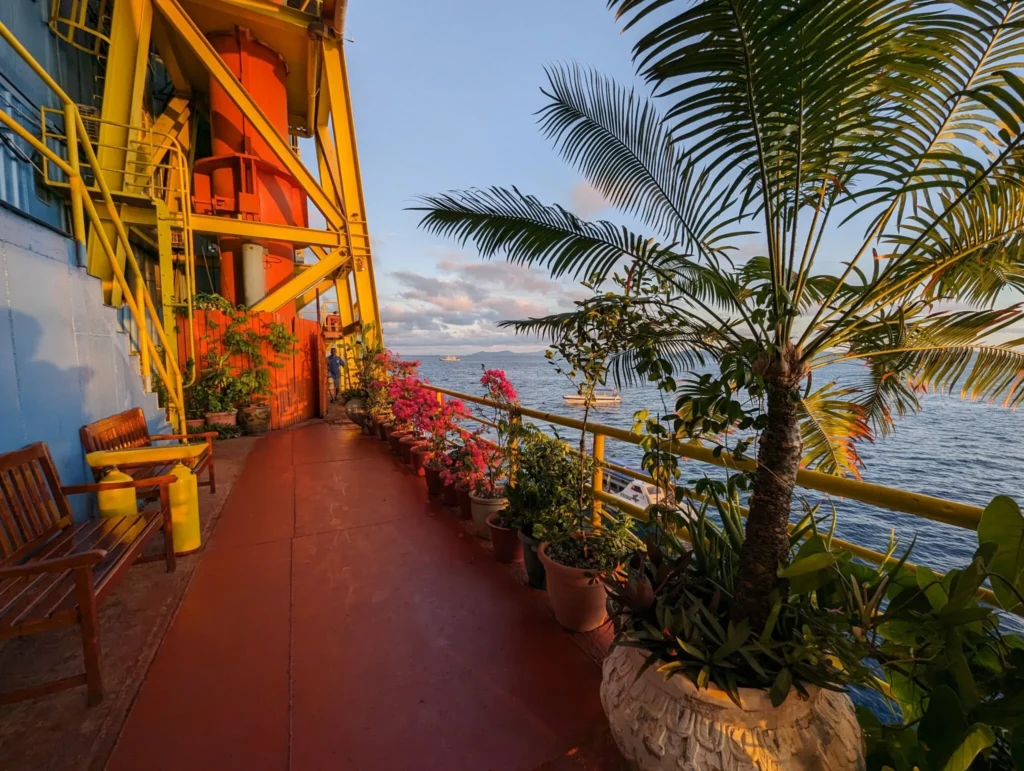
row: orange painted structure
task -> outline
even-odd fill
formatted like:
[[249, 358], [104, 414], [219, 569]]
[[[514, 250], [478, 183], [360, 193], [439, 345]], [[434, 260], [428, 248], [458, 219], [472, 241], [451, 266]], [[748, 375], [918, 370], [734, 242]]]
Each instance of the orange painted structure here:
[[[210, 118], [213, 156], [195, 162], [193, 197], [196, 212], [280, 225], [308, 227], [306, 197], [297, 181], [216, 80], [211, 78], [209, 88]], [[246, 28], [236, 26], [233, 32], [208, 35], [215, 49], [281, 135], [289, 136], [287, 93], [288, 67], [281, 55], [267, 44], [254, 38]], [[231, 302], [252, 305], [263, 296], [286, 283], [295, 274], [295, 253], [292, 243], [277, 241], [258, 241], [234, 237], [220, 237], [221, 255], [220, 293]], [[247, 257], [243, 266], [243, 247], [246, 243], [264, 248], [262, 281], [255, 281], [244, 272], [253, 269], [252, 257]], [[279, 312], [290, 317], [295, 315], [294, 305], [290, 304]], [[262, 287], [257, 297], [253, 295], [252, 286]]]
[[[268, 342], [264, 343], [262, 352], [268, 361], [275, 361], [283, 366], [270, 366], [270, 385], [271, 429], [284, 428], [322, 414], [320, 397], [326, 393], [322, 386], [325, 376], [324, 367], [325, 353], [319, 325], [314, 321], [278, 313], [252, 313], [246, 325], [262, 336], [267, 333], [269, 323], [280, 322], [298, 339], [296, 354], [289, 356], [275, 354]], [[178, 339], [179, 350], [186, 351], [201, 367], [208, 354], [222, 355], [224, 349], [223, 334], [231, 319], [220, 311], [196, 311], [194, 318], [196, 349], [190, 350], [185, 330], [180, 331]], [[230, 358], [227, 363], [235, 373], [250, 365], [246, 357], [239, 355]]]

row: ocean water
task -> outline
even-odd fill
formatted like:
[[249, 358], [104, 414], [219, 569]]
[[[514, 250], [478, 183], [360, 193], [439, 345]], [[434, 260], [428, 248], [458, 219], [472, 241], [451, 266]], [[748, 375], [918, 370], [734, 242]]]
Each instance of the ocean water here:
[[[927, 394], [922, 397], [923, 411], [900, 420], [894, 435], [859, 447], [865, 465], [861, 477], [866, 481], [984, 507], [996, 495], [1009, 495], [1024, 505], [1024, 411], [1011, 411], [996, 405], [961, 400], [957, 395]], [[837, 511], [837, 536], [884, 552], [893, 530], [904, 547], [917, 538], [910, 560], [943, 571], [967, 565], [977, 545], [975, 534], [968, 530], [843, 499], [832, 499]], [[443, 362], [436, 356], [420, 356], [422, 376], [434, 384], [473, 395], [483, 395], [479, 381], [483, 367], [503, 369], [519, 393], [521, 403], [526, 407], [582, 418], [583, 408], [567, 406], [561, 397], [574, 389], [541, 355], [507, 354], [475, 354], [458, 362]], [[658, 393], [650, 387], [621, 388], [622, 405], [591, 410], [592, 421], [627, 429], [631, 428], [636, 410], [665, 411]], [[609, 458], [627, 466], [640, 467], [641, 448], [609, 439], [606, 450]], [[717, 468], [691, 461], [683, 464], [683, 480], [722, 473]], [[855, 369], [838, 370], [827, 375], [841, 383], [843, 374], [856, 374]], [[561, 436], [570, 441], [578, 441], [578, 433], [560, 428]], [[818, 373], [817, 384], [827, 382]], [[816, 500], [811, 492], [805, 492], [809, 500]]]

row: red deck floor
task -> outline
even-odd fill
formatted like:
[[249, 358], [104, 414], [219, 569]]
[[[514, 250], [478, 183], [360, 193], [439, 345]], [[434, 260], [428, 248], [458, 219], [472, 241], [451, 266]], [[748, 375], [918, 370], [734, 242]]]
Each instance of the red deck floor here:
[[400, 468], [381, 443], [345, 428], [319, 424], [267, 436], [254, 448], [130, 714], [108, 767], [115, 771], [284, 769], [524, 771], [539, 768], [614, 768], [598, 696], [600, 669], [557, 625], [548, 610], [450, 516], [427, 502], [423, 482]]

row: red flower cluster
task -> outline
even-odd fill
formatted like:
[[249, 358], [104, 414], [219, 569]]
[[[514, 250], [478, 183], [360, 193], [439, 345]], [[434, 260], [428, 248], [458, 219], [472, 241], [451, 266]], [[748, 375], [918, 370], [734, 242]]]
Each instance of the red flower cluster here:
[[422, 429], [430, 434], [430, 447], [433, 460], [438, 463], [442, 462], [448, 448], [448, 437], [452, 434], [464, 435], [469, 434], [457, 424], [457, 419], [468, 416], [469, 412], [461, 400], [448, 400], [441, 403], [437, 402], [434, 393], [421, 389], [433, 402], [433, 410], [425, 410], [421, 413]]
[[441, 476], [445, 484], [467, 483], [474, 494], [486, 497], [492, 495], [496, 490], [496, 484], [491, 480], [493, 470], [500, 468], [501, 462], [501, 453], [497, 446], [476, 434], [465, 432], [463, 446], [450, 453], [446, 453], [442, 458], [444, 465]]
[[427, 417], [437, 406], [431, 393], [422, 387], [424, 381], [412, 376], [407, 376], [400, 379], [394, 379], [388, 385], [388, 393], [392, 401], [391, 410], [398, 424], [404, 426], [409, 425], [419, 432], [423, 432]]
[[513, 404], [518, 402], [518, 397], [516, 392], [503, 370], [491, 369], [486, 371], [479, 382], [485, 387], [490, 398], [495, 401]]

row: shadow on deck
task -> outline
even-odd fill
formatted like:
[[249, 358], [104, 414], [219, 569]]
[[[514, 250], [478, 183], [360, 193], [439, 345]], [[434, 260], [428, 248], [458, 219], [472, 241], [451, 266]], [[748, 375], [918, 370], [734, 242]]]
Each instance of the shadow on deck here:
[[[120, 732], [108, 725], [108, 742], [94, 741], [90, 764], [27, 763], [26, 768], [103, 768], [114, 738], [119, 737], [106, 767], [114, 771], [181, 769], [314, 770], [324, 769], [521, 771], [575, 769], [607, 771], [622, 768], [599, 703], [600, 667], [609, 632], [572, 636], [557, 625], [543, 594], [527, 589], [521, 567], [500, 565], [452, 512], [427, 498], [424, 484], [390, 454], [386, 445], [345, 423], [317, 423], [265, 436], [249, 451], [183, 598], [148, 670]], [[109, 634], [103, 638], [108, 657], [120, 642]], [[72, 691], [71, 698], [85, 715], [84, 695]]]

